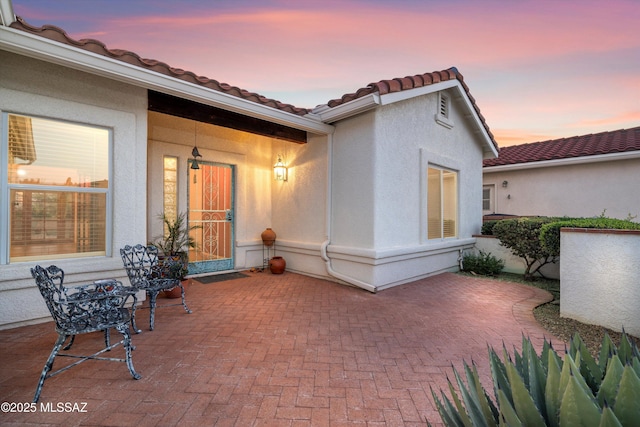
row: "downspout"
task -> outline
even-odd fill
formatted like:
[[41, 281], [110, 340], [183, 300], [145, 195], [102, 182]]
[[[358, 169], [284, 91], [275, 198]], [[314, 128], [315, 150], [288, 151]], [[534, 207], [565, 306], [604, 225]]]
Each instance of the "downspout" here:
[[327, 253], [327, 248], [331, 242], [332, 205], [332, 184], [333, 134], [328, 134], [327, 155], [328, 159], [327, 164], [327, 186], [326, 233], [327, 237], [321, 246], [321, 256], [325, 263], [328, 274], [333, 277], [350, 284], [374, 293], [378, 292], [376, 287], [349, 276], [343, 274], [336, 271], [332, 268], [331, 261]]

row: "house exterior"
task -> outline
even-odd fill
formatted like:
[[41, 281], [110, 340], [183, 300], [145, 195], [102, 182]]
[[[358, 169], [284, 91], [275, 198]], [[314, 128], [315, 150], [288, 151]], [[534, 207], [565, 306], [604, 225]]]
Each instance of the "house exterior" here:
[[[190, 224], [199, 226], [197, 250], [189, 252], [191, 275], [262, 267], [266, 253], [259, 235], [267, 226], [277, 233], [275, 252], [287, 260], [287, 270], [357, 286], [372, 292], [458, 268], [461, 251], [472, 247], [481, 224], [480, 191], [483, 159], [497, 156], [497, 145], [461, 74], [455, 68], [374, 83], [311, 110], [292, 106], [122, 50], [111, 50], [96, 40], [74, 40], [54, 26], [33, 27], [13, 14], [10, 0], [0, 0], [0, 95], [2, 174], [0, 185], [0, 328], [6, 328], [50, 319], [28, 269], [36, 264], [54, 264], [66, 271], [65, 283], [79, 284], [109, 277], [127, 281], [118, 250], [127, 244], [146, 243], [164, 232], [158, 214], [187, 212]], [[287, 180], [274, 180], [274, 164], [281, 161], [287, 168]]]
[[483, 215], [495, 214], [588, 217], [604, 214], [609, 217], [623, 219], [630, 217], [640, 220], [640, 127], [631, 128], [520, 145], [502, 147], [497, 158], [485, 159], [483, 163]]

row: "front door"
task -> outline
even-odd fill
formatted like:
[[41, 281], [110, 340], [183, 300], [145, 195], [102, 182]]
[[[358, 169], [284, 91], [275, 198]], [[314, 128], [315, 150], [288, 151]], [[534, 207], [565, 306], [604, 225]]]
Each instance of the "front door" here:
[[188, 196], [189, 200], [189, 227], [197, 227], [190, 232], [195, 241], [197, 248], [189, 250], [189, 273], [193, 274], [229, 270], [234, 268], [233, 250], [234, 232], [234, 167], [230, 165], [199, 161], [199, 169], [189, 168]]

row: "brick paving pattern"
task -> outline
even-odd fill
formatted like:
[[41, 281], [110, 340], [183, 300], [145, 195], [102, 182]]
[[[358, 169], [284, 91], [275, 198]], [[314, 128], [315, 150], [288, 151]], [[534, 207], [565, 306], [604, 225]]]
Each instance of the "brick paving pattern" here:
[[[251, 272], [247, 278], [209, 284], [193, 282], [187, 290], [188, 303], [194, 314], [186, 314], [181, 306], [161, 308], [156, 311], [156, 330], [148, 331], [148, 310], [138, 310], [138, 324], [144, 332], [134, 336], [133, 364], [143, 379], [133, 381], [123, 363], [90, 361], [45, 381], [40, 403], [55, 405], [59, 402], [86, 403], [86, 412], [42, 412], [39, 402], [36, 413], [0, 413], [0, 426], [16, 425], [187, 426], [425, 426], [427, 418], [433, 425], [441, 425], [429, 390], [445, 388], [453, 366], [461, 369], [463, 361], [476, 363], [485, 389], [491, 387], [486, 345], [520, 349], [523, 334], [529, 336], [539, 349], [546, 333], [535, 321], [531, 309], [550, 298], [550, 294], [532, 287], [446, 273], [373, 294], [359, 289], [288, 272], [278, 275]], [[43, 366], [56, 338], [52, 322], [0, 331], [0, 402], [31, 402]], [[97, 333], [77, 337], [75, 351], [98, 349], [104, 337]], [[57, 357], [54, 370], [70, 360]], [[121, 346], [113, 351], [112, 357], [123, 357]], [[176, 301], [158, 298], [161, 305]], [[554, 347], [561, 348], [561, 342], [554, 339]]]

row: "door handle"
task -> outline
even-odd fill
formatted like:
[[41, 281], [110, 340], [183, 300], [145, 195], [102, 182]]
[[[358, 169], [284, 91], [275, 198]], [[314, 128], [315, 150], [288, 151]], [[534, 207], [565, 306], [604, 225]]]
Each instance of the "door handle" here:
[[233, 217], [232, 219], [232, 211], [229, 209], [226, 210], [226, 215], [225, 220], [228, 221], [232, 221]]

